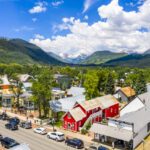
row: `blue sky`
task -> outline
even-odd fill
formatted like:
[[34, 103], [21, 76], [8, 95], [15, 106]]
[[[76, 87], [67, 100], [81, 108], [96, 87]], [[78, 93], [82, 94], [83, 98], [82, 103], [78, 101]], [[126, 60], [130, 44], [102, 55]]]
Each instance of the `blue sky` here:
[[[39, 0], [0, 0], [0, 36], [12, 38], [21, 38], [36, 44], [42, 48], [47, 51], [52, 51], [58, 54], [62, 53], [61, 56], [67, 53], [75, 55], [85, 53], [91, 53], [97, 50], [109, 49], [112, 50], [118, 48], [118, 51], [123, 50], [140, 50], [141, 46], [131, 45], [129, 41], [129, 46], [127, 45], [117, 46], [115, 42], [116, 39], [110, 38], [109, 40], [113, 43], [107, 47], [107, 43], [105, 40], [105, 45], [99, 44], [95, 45], [89, 44], [90, 50], [85, 50], [88, 49], [86, 45], [87, 38], [90, 34], [85, 34], [86, 38], [82, 40], [84, 44], [80, 47], [73, 46], [73, 44], [68, 48], [65, 47], [66, 43], [66, 39], [68, 36], [72, 36], [76, 39], [81, 38], [82, 33], [77, 31], [76, 28], [85, 27], [87, 30], [85, 32], [90, 28], [98, 29], [99, 28], [101, 32], [102, 27], [98, 26], [98, 23], [104, 22], [106, 27], [111, 24], [111, 21], [117, 21], [114, 23], [119, 23], [122, 25], [123, 22], [129, 20], [129, 26], [130, 24], [130, 17], [126, 15], [132, 12], [132, 15], [138, 15], [140, 19], [140, 17], [144, 3], [149, 3], [149, 0], [87, 0]], [[113, 15], [109, 15], [108, 11], [104, 14], [102, 11], [102, 6], [109, 7], [111, 4], [113, 9], [111, 13], [114, 11], [114, 14], [118, 10], [120, 14], [124, 14], [123, 16], [128, 17], [123, 21], [121, 17], [119, 20], [111, 20], [113, 19]], [[141, 21], [141, 26], [131, 29], [133, 31], [139, 31], [141, 35], [149, 32], [147, 26], [148, 24], [142, 22], [145, 20]], [[81, 43], [79, 42], [75, 43], [69, 39], [67, 40], [77, 45]], [[149, 48], [147, 44], [142, 50]], [[111, 35], [118, 34], [115, 32], [111, 32]], [[113, 29], [108, 29], [104, 34]], [[131, 40], [136, 40], [131, 36]], [[60, 50], [60, 47], [64, 47], [65, 48]], [[99, 38], [103, 40], [104, 36]], [[61, 42], [59, 42], [59, 38], [61, 38]], [[96, 43], [98, 39], [95, 39], [95, 43]], [[118, 14], [114, 15], [117, 18]], [[97, 25], [97, 28], [93, 28]], [[122, 41], [119, 42], [123, 43]]]

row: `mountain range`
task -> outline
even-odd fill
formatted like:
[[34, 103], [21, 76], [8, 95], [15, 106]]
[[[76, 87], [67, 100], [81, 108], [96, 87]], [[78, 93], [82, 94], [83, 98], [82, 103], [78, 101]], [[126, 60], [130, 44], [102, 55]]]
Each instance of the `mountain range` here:
[[50, 65], [64, 65], [65, 63], [57, 59], [52, 56], [49, 55], [40, 48], [39, 47], [24, 40], [20, 39], [12, 39], [0, 38], [0, 63], [11, 63], [28, 64], [33, 64]]
[[24, 40], [20, 39], [19, 39], [0, 38], [0, 63], [7, 63], [30, 64], [51, 65], [59, 65], [66, 66], [64, 65], [77, 66], [110, 66], [135, 67], [145, 68], [146, 67], [150, 67], [150, 49], [149, 49], [145, 52], [142, 54], [135, 53], [129, 54], [123, 52], [121, 53], [115, 53], [107, 50], [103, 51], [99, 51], [95, 52], [89, 56], [82, 54], [84, 55], [79, 55], [76, 57], [68, 58], [70, 57], [63, 58], [51, 52], [46, 53], [46, 52], [39, 47]]
[[106, 51], [97, 51], [95, 52], [91, 55], [86, 58], [79, 63], [83, 64], [87, 64], [85, 65], [90, 64], [101, 64], [106, 62], [110, 60], [120, 58], [125, 56], [129, 54], [123, 53], [116, 53], [105, 50]]

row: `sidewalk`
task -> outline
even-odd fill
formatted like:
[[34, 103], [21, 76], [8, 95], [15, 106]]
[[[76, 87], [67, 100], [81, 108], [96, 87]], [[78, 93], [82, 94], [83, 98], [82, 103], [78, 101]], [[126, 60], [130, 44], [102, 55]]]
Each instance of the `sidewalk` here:
[[[23, 121], [26, 121], [27, 119], [28, 118], [14, 113], [12, 113], [8, 111], [6, 111], [7, 115], [12, 117], [16, 117]], [[30, 122], [34, 123], [34, 119], [29, 118], [28, 121], [32, 121]], [[4, 110], [0, 109], [0, 113], [4, 112]]]

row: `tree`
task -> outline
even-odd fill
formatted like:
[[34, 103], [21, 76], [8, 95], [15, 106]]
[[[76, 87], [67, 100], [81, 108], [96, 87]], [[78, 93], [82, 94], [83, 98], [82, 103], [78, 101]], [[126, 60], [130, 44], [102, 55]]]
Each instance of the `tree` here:
[[19, 99], [20, 101], [20, 96], [23, 92], [23, 88], [22, 90], [23, 84], [18, 76], [18, 74], [13, 74], [9, 77], [10, 85], [11, 83], [10, 88], [10, 89], [13, 93], [15, 98], [16, 98], [17, 102], [17, 106], [18, 112], [20, 110], [20, 106]]
[[146, 92], [147, 92], [146, 80], [143, 74], [143, 72], [140, 72], [137, 78], [136, 84], [135, 85], [135, 89], [136, 95], [142, 94]]
[[105, 94], [114, 94], [114, 81], [113, 77], [111, 73], [109, 73], [108, 76], [105, 86], [105, 92], [104, 90]]
[[125, 82], [125, 86], [129, 86], [134, 89], [135, 87], [135, 86], [137, 79], [138, 75], [134, 73], [133, 73], [129, 74], [129, 75], [126, 80]]
[[37, 104], [39, 112], [39, 117], [41, 117], [41, 112], [43, 109], [44, 117], [46, 117], [49, 111], [49, 103], [51, 96], [51, 88], [52, 88], [54, 83], [53, 76], [52, 72], [46, 69], [44, 69], [36, 76], [36, 80], [33, 81], [33, 84], [31, 88], [32, 92], [32, 96], [33, 95], [31, 99], [36, 103], [34, 104]]
[[98, 84], [98, 90], [100, 91], [104, 91], [107, 78], [108, 72], [105, 70], [99, 70], [98, 72], [97, 70], [97, 75], [99, 79]]
[[100, 93], [98, 89], [98, 83], [99, 79], [96, 72], [95, 71], [91, 71], [89, 72], [85, 75], [84, 82], [85, 91], [86, 99], [88, 100], [94, 98], [101, 95], [100, 94]]

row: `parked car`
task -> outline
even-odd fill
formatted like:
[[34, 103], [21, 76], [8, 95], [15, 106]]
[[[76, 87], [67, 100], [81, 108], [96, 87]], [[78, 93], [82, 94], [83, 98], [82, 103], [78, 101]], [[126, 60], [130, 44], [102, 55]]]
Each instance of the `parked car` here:
[[16, 146], [20, 144], [19, 143], [12, 139], [10, 138], [6, 137], [2, 139], [1, 142], [2, 147], [8, 148], [8, 149]]
[[89, 145], [91, 146], [86, 147], [85, 150], [110, 150], [108, 148], [101, 146]]
[[23, 128], [28, 129], [32, 128], [32, 126], [31, 122], [25, 121], [26, 122], [21, 122], [20, 121], [19, 126]]
[[59, 132], [49, 132], [47, 135], [48, 138], [53, 139], [57, 141], [64, 141], [65, 139], [65, 135], [63, 133]]
[[8, 118], [7, 114], [4, 112], [0, 115], [0, 120], [7, 120]]
[[3, 138], [3, 137], [0, 133], [0, 142]]
[[80, 148], [84, 148], [84, 144], [82, 140], [76, 139], [67, 139], [65, 142], [66, 145], [77, 148], [78, 150]]
[[39, 134], [43, 135], [47, 134], [47, 132], [45, 128], [34, 128], [34, 130], [32, 130], [36, 133], [40, 133]]
[[14, 122], [9, 123], [5, 124], [5, 126], [7, 129], [14, 130], [18, 130], [18, 125]]
[[20, 122], [20, 120], [16, 117], [12, 118], [10, 118], [9, 117], [8, 122], [12, 123], [10, 122], [14, 122], [18, 125]]

